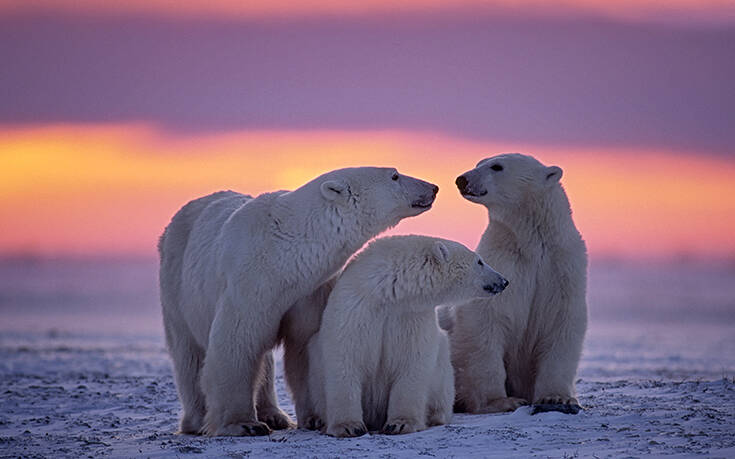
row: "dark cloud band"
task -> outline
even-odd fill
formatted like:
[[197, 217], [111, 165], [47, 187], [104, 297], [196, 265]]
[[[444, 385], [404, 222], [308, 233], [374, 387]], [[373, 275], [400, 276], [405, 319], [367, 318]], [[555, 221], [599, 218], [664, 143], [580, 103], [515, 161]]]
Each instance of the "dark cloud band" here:
[[581, 145], [637, 146], [734, 153], [735, 82], [735, 31], [732, 27], [680, 28], [661, 25], [622, 23], [600, 19], [523, 17], [504, 14], [458, 12], [454, 14], [424, 14], [327, 19], [215, 20], [171, 19], [148, 17], [74, 17], [56, 14], [6, 15], [0, 19], [0, 86], [2, 93], [0, 124], [66, 122], [146, 121], [181, 131], [214, 131], [234, 129], [327, 128], [361, 129], [392, 128], [435, 131], [464, 137], [505, 141]]

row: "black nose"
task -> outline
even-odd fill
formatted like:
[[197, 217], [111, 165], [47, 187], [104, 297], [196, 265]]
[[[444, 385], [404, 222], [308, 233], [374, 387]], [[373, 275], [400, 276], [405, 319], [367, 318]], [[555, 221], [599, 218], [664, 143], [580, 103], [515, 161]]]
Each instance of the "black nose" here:
[[433, 190], [433, 195], [436, 196], [439, 190], [439, 187], [437, 185], [433, 185], [432, 192]]
[[509, 285], [509, 281], [508, 280], [503, 278], [501, 282], [500, 283], [488, 284], [484, 286], [483, 285], [483, 289], [489, 293], [493, 294], [497, 294], [505, 290], [505, 288]]
[[466, 178], [462, 175], [460, 175], [455, 181], [455, 182], [457, 186], [460, 191], [464, 191], [467, 186], [468, 182]]

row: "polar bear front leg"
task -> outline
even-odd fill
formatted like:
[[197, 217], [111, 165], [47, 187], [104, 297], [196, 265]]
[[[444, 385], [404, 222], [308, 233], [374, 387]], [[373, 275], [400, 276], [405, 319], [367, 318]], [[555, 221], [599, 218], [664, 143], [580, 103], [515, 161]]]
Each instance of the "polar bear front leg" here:
[[[322, 314], [336, 279], [331, 279], [318, 288], [310, 295], [299, 299], [286, 313], [282, 319], [279, 334], [284, 346], [284, 368], [285, 378], [291, 393], [299, 428], [306, 428], [312, 430], [320, 429], [323, 425], [321, 418], [317, 413], [313, 399], [310, 378], [312, 354], [312, 339], [319, 330]], [[323, 389], [320, 382], [319, 388]]]
[[533, 413], [548, 411], [558, 411], [575, 415], [582, 408], [576, 398], [576, 393], [574, 381], [580, 357], [585, 332], [581, 333], [571, 333], [564, 336], [557, 336], [549, 340], [553, 344], [550, 350], [538, 357], [538, 366], [534, 389], [534, 395], [533, 399], [534, 409]]
[[[346, 358], [336, 361], [329, 358], [323, 351], [321, 356], [324, 381], [324, 389], [326, 416], [326, 434], [337, 437], [356, 437], [366, 434], [368, 430], [363, 420], [362, 399], [362, 382], [356, 367]], [[322, 342], [318, 349], [325, 349]]]
[[[505, 387], [507, 375], [503, 359], [504, 347], [502, 340], [503, 332], [496, 329], [482, 337], [471, 337], [472, 343], [468, 346], [452, 349], [456, 391], [455, 412], [466, 412], [475, 414], [514, 411], [520, 406], [529, 404], [526, 400], [514, 397], [508, 397]], [[475, 340], [482, 341], [479, 347]]]
[[455, 396], [453, 369], [450, 360], [449, 344], [445, 335], [441, 339], [436, 369], [432, 378], [431, 387], [431, 391], [429, 397], [427, 415], [427, 426], [433, 426], [446, 424], [451, 421]]
[[275, 390], [275, 370], [273, 354], [272, 350], [266, 352], [263, 358], [261, 368], [261, 378], [259, 382], [259, 388], [257, 396], [257, 416], [259, 421], [264, 422], [273, 430], [280, 430], [295, 427], [289, 416], [278, 407], [276, 391]]
[[384, 434], [404, 434], [416, 432], [426, 429], [426, 418], [428, 407], [428, 379], [421, 373], [427, 373], [418, 367], [416, 371], [412, 371], [402, 374], [393, 384], [390, 391], [386, 422], [380, 432]]
[[[276, 330], [268, 330], [262, 317], [257, 323], [251, 320], [255, 314], [249, 308], [235, 308], [228, 304], [223, 304], [218, 310], [211, 327], [208, 346], [201, 378], [201, 384], [206, 400], [207, 411], [203, 431], [210, 436], [241, 436], [268, 435], [271, 431], [268, 425], [257, 420], [254, 402], [263, 359], [274, 339], [277, 331], [277, 319], [275, 326]], [[272, 338], [269, 344], [269, 332]]]
[[336, 437], [355, 437], [365, 435], [368, 431], [363, 420], [362, 405], [362, 386], [355, 374], [335, 374], [326, 369], [326, 405], [327, 419], [326, 434]]
[[284, 370], [286, 381], [290, 390], [293, 402], [299, 428], [309, 428], [306, 423], [307, 419], [313, 415], [312, 404], [309, 385], [309, 355], [307, 347], [307, 343], [303, 343], [290, 340], [287, 338], [284, 342]]
[[306, 358], [308, 359], [308, 372], [305, 376], [304, 384], [307, 388], [301, 395], [305, 395], [301, 409], [303, 416], [299, 418], [299, 426], [311, 430], [324, 430], [326, 417], [325, 382], [325, 376], [322, 356], [319, 345], [319, 335], [315, 335], [309, 341], [305, 349]]

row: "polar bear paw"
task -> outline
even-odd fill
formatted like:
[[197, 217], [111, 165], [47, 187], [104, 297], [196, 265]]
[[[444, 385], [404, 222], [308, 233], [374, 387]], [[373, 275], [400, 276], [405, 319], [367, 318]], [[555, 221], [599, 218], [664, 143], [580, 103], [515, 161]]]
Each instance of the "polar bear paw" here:
[[362, 421], [348, 421], [330, 425], [327, 429], [327, 434], [336, 437], [358, 437], [367, 433], [368, 431], [365, 425]]
[[554, 411], [561, 412], [567, 414], [577, 414], [582, 408], [577, 399], [573, 397], [553, 394], [555, 395], [548, 395], [540, 398], [534, 402], [532, 414]]
[[185, 414], [182, 419], [180, 423], [180, 428], [177, 433], [181, 434], [198, 435], [202, 433], [204, 422], [204, 417], [200, 415], [193, 415]]
[[274, 410], [263, 413], [258, 412], [258, 420], [267, 424], [271, 429], [276, 430], [281, 430], [295, 427], [295, 425], [292, 421], [289, 416], [279, 409]]
[[267, 424], [257, 421], [247, 421], [243, 422], [235, 423], [225, 425], [213, 431], [209, 430], [208, 434], [211, 436], [261, 436], [270, 434], [271, 430]]
[[503, 397], [491, 400], [477, 411], [477, 413], [492, 413], [509, 412], [514, 411], [520, 407], [529, 404], [527, 400], [521, 398], [511, 397]]
[[303, 427], [309, 430], [320, 430], [324, 427], [324, 423], [322, 419], [317, 415], [311, 415], [306, 418]]
[[390, 435], [405, 434], [411, 433], [423, 430], [423, 426], [416, 422], [406, 418], [395, 418], [386, 422], [385, 426], [381, 429], [381, 433]]
[[431, 427], [439, 425], [443, 425], [449, 423], [452, 415], [451, 407], [450, 405], [449, 409], [430, 408], [427, 417], [427, 426]]

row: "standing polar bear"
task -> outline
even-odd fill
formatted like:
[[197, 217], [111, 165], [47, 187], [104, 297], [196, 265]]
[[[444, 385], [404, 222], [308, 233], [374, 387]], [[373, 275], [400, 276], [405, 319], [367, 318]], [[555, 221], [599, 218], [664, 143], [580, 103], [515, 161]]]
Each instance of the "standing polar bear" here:
[[350, 262], [336, 282], [323, 314], [321, 327], [309, 344], [310, 368], [309, 383], [315, 421], [309, 423], [313, 429], [326, 423], [326, 434], [340, 437], [358, 436], [375, 429], [387, 434], [409, 433], [422, 430], [429, 426], [447, 423], [451, 419], [454, 396], [453, 377], [447, 337], [437, 326], [435, 308], [439, 304], [489, 296], [501, 292], [509, 282], [481, 260], [478, 255], [456, 242], [421, 236], [395, 236], [376, 240]]
[[553, 410], [575, 413], [579, 410], [574, 383], [587, 325], [586, 280], [587, 258], [585, 245], [573, 222], [568, 199], [560, 183], [562, 170], [555, 166], [546, 167], [533, 157], [517, 154], [505, 154], [483, 160], [473, 169], [459, 176], [456, 183], [463, 197], [488, 208], [489, 223], [477, 249], [478, 254], [507, 277], [512, 285], [504, 294], [491, 300], [476, 301], [443, 311], [442, 325], [449, 330], [456, 385], [456, 410], [477, 413], [508, 411], [530, 402], [536, 405], [536, 411]]
[[213, 435], [262, 435], [292, 425], [289, 417], [278, 408], [274, 388], [272, 348], [278, 339], [279, 325], [283, 316], [293, 304], [310, 296], [332, 277], [366, 241], [407, 217], [419, 215], [430, 208], [439, 189], [435, 185], [403, 175], [391, 168], [362, 167], [337, 170], [324, 174], [294, 191], [267, 193], [254, 198], [230, 191], [215, 193], [190, 202], [175, 215], [160, 239], [160, 284], [163, 318], [167, 344], [173, 360], [176, 385], [184, 409], [180, 432]]

